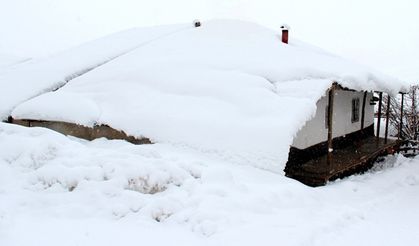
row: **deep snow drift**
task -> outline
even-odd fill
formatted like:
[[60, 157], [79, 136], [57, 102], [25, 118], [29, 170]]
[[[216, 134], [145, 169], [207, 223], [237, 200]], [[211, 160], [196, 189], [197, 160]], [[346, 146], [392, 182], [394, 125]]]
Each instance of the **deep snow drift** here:
[[[252, 23], [228, 20], [203, 22], [202, 27], [171, 27], [177, 31], [151, 40], [148, 35], [156, 28], [132, 30], [141, 37], [147, 37], [147, 42], [75, 79], [57, 91], [48, 93], [19, 104], [21, 100], [36, 91], [48, 90], [67, 81], [64, 76], [74, 77], [73, 63], [62, 54], [55, 57], [62, 64], [52, 65], [50, 60], [45, 61], [50, 67], [40, 64], [43, 72], [32, 82], [27, 82], [27, 78], [17, 77], [12, 73], [7, 75], [19, 84], [24, 80], [28, 87], [21, 93], [22, 88], [14, 86], [5, 97], [7, 102], [1, 105], [4, 117], [12, 110], [12, 116], [21, 119], [64, 121], [89, 126], [96, 124], [105, 124], [134, 136], [145, 136], [159, 143], [177, 143], [212, 152], [218, 152], [235, 159], [275, 171], [281, 172], [288, 157], [288, 149], [295, 134], [315, 113], [316, 103], [334, 81], [352, 89], [381, 90], [396, 93], [405, 87], [401, 82], [293, 39], [288, 45], [281, 42], [279, 33]], [[91, 54], [91, 50], [102, 51], [103, 47], [96, 48], [94, 42], [89, 46], [71, 50], [71, 58], [86, 57], [85, 53]], [[100, 40], [113, 47], [117, 46], [113, 36]], [[52, 76], [42, 77], [52, 67], [60, 68]], [[96, 64], [98, 59], [95, 55], [89, 60], [83, 64]], [[14, 94], [21, 94], [16, 98], [6, 97]]]
[[122, 141], [111, 141], [100, 139], [90, 142], [64, 136], [49, 130], [40, 128], [28, 128], [0, 123], [0, 212], [0, 246], [23, 245], [110, 245], [135, 243], [159, 245], [329, 245], [416, 245], [419, 240], [419, 159], [407, 159], [400, 156], [389, 156], [385, 162], [377, 164], [370, 172], [331, 183], [324, 187], [310, 188], [284, 176], [249, 166], [243, 166], [228, 162], [216, 153], [205, 153], [184, 147], [159, 144], [138, 146]]

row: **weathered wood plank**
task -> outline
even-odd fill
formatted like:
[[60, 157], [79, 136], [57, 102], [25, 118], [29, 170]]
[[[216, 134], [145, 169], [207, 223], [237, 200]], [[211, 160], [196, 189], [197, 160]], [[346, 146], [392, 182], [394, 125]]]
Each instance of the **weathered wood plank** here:
[[398, 134], [398, 139], [401, 139], [402, 137], [403, 120], [403, 115], [404, 111], [403, 113], [404, 103], [404, 93], [401, 93], [401, 98], [400, 115], [400, 122]]
[[387, 103], [386, 114], [386, 118], [385, 135], [385, 143], [387, 143], [388, 137], [388, 132], [389, 122], [390, 118], [389, 120], [390, 104], [390, 95], [387, 95]]
[[365, 129], [364, 128], [365, 122], [365, 109], [366, 103], [367, 91], [365, 91], [363, 95], [362, 109], [361, 120], [361, 130]]
[[335, 92], [336, 84], [333, 84], [328, 93], [328, 123], [327, 121], [328, 127], [328, 137], [327, 144], [328, 142], [327, 159], [327, 163], [330, 164], [332, 160], [333, 150], [333, 112], [334, 100], [334, 96]]

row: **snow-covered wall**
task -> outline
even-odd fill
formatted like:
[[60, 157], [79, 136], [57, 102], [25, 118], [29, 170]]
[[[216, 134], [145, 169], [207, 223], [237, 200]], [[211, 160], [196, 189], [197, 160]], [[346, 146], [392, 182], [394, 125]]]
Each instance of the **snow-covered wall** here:
[[[347, 134], [361, 130], [361, 121], [363, 92], [353, 91], [338, 90], [335, 91], [333, 115], [333, 136], [334, 138], [346, 135]], [[315, 116], [311, 120], [307, 121], [303, 128], [298, 132], [296, 137], [294, 138], [292, 146], [299, 149], [303, 149], [325, 141], [327, 141], [328, 130], [326, 127], [326, 115], [328, 100], [328, 98], [325, 94], [317, 103], [317, 108]], [[370, 105], [370, 100], [372, 99], [373, 93], [368, 93], [366, 98], [365, 111], [365, 122], [364, 127], [370, 126], [374, 121], [374, 105]], [[351, 119], [352, 109], [352, 99], [356, 98], [360, 99], [359, 121], [353, 123]]]

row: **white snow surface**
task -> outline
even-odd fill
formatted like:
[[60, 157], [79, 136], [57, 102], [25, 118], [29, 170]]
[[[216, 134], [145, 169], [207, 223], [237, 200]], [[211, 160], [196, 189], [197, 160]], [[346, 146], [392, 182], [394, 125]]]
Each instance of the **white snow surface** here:
[[0, 53], [0, 74], [2, 70], [14, 65], [22, 62], [27, 60], [27, 59], [8, 54]]
[[28, 128], [0, 123], [0, 246], [37, 245], [131, 245], [136, 243], [157, 245], [267, 245], [323, 245], [416, 245], [419, 240], [419, 159], [407, 159], [401, 156], [390, 156], [363, 175], [354, 176], [331, 183], [324, 187], [312, 188], [278, 174], [250, 166], [244, 166], [229, 162], [217, 153], [206, 153], [193, 149], [165, 144], [135, 145], [122, 141], [99, 139], [91, 142], [67, 137], [44, 128]]
[[[146, 136], [155, 142], [180, 144], [207, 151], [222, 153], [242, 163], [248, 162], [259, 167], [281, 172], [288, 157], [288, 149], [295, 134], [315, 113], [317, 100], [323, 96], [334, 80], [346, 87], [358, 90], [380, 90], [395, 93], [404, 89], [404, 84], [399, 81], [292, 39], [289, 45], [282, 43], [278, 33], [253, 23], [229, 20], [217, 20], [203, 23], [202, 27], [197, 28], [189, 27], [146, 43], [75, 79], [57, 91], [46, 93], [18, 105], [11, 114], [14, 118], [65, 121], [84, 125], [105, 124], [134, 136]], [[52, 84], [33, 82], [38, 88], [51, 88]], [[77, 48], [71, 52], [72, 56], [86, 52], [89, 48], [83, 48], [81, 53]], [[57, 81], [63, 74], [61, 70], [55, 78], [42, 81]], [[141, 29], [142, 37], [149, 33]], [[67, 59], [57, 56], [64, 64]], [[112, 38], [106, 39], [108, 43], [113, 43]]]
[[136, 48], [146, 44], [154, 40], [181, 30], [187, 27], [187, 25], [172, 25], [168, 26], [161, 26], [149, 28], [136, 28], [121, 32], [96, 40], [87, 43], [60, 53], [46, 57], [34, 59], [30, 61], [0, 72], [0, 119], [5, 119], [10, 113], [12, 109], [22, 102], [46, 92], [54, 90], [62, 86], [73, 78], [90, 70]]

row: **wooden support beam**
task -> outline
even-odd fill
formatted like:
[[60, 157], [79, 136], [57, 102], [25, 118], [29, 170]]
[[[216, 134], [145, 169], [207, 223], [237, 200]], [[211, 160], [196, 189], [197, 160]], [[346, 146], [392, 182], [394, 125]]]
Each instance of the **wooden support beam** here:
[[386, 117], [385, 135], [385, 143], [387, 143], [388, 135], [389, 118], [390, 106], [390, 95], [388, 95], [387, 98], [387, 102]]
[[362, 108], [361, 123], [361, 130], [365, 129], [364, 128], [365, 120], [365, 107], [366, 103], [367, 91], [365, 91], [363, 97]]
[[382, 106], [382, 94], [384, 93], [380, 92], [379, 91], [379, 96], [378, 113], [377, 125], [376, 136], [378, 142], [380, 135], [381, 120]]
[[[412, 101], [412, 107], [411, 105], [412, 113], [412, 118], [414, 129], [414, 139], [412, 140], [417, 140], [418, 131], [417, 126], [417, 120], [416, 103], [416, 91], [418, 88], [418, 86], [412, 86], [411, 89], [412, 97], [411, 95]], [[414, 153], [416, 150], [417, 149], [414, 149]]]
[[400, 122], [398, 135], [398, 139], [401, 139], [402, 137], [403, 120], [403, 111], [404, 97], [404, 93], [401, 93], [401, 99], [400, 114]]
[[332, 160], [333, 144], [333, 112], [334, 96], [336, 85], [337, 84], [333, 84], [328, 93], [328, 123], [327, 121], [328, 127], [328, 145], [327, 164], [329, 167], [331, 172], [333, 171], [331, 167]]

